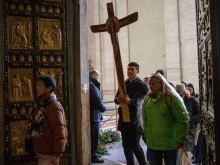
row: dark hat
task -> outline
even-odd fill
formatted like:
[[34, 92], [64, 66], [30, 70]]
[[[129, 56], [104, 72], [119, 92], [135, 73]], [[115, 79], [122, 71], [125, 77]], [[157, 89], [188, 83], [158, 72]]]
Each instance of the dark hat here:
[[157, 73], [161, 73], [159, 74], [164, 75], [164, 71], [162, 69], [158, 69], [156, 72]]

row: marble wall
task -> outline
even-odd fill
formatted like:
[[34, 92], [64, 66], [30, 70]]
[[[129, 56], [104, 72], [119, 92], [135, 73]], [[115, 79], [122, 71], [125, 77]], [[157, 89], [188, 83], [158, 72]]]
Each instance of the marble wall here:
[[[115, 14], [119, 19], [124, 17], [137, 11], [139, 15], [138, 21], [128, 26], [124, 27], [119, 31], [118, 35], [120, 46], [121, 53], [125, 80], [127, 77], [127, 64], [132, 61], [134, 61], [140, 64], [140, 72], [139, 76], [142, 78], [149, 75], [154, 72], [159, 68], [165, 68], [165, 55], [164, 26], [161, 26], [164, 24], [163, 11], [163, 5], [162, 0], [158, 1], [152, 1], [148, 0], [138, 3], [134, 0], [114, 0], [113, 3], [115, 10]], [[89, 56], [92, 61], [92, 65], [101, 72], [101, 76], [102, 90], [104, 100], [107, 101], [113, 100], [115, 93], [118, 88], [114, 63], [113, 52], [110, 37], [108, 33], [98, 33], [94, 34], [89, 30], [88, 34], [89, 46]], [[89, 25], [100, 24], [105, 23], [107, 18], [108, 18], [107, 13], [106, 3], [113, 2], [109, 0], [98, 0], [94, 1], [89, 1], [88, 4], [89, 8], [88, 9]], [[157, 14], [150, 14], [154, 12]]]
[[199, 88], [198, 79], [198, 54], [197, 54], [196, 21], [195, 1], [187, 0], [164, 0], [164, 9], [165, 27], [166, 59], [166, 63], [167, 79], [175, 84], [181, 81], [185, 81], [185, 82], [194, 84], [197, 92]]
[[[196, 25], [195, 2], [190, 0], [147, 0], [137, 3], [137, 0], [112, 0], [97, 0], [93, 1], [89, 1], [88, 16], [89, 25], [105, 23], [107, 16], [106, 2], [113, 2], [116, 15], [121, 18], [137, 11], [139, 15], [138, 21], [128, 26], [121, 29], [118, 35], [119, 39], [124, 68], [125, 77], [126, 79], [126, 67], [127, 63], [134, 61], [140, 64], [140, 71], [139, 76], [142, 78], [149, 75], [159, 69], [164, 69], [166, 78], [175, 84], [181, 81], [184, 81], [193, 83], [198, 92], [198, 75], [197, 52]], [[104, 100], [112, 100], [114, 94], [117, 89], [117, 83], [114, 65], [112, 47], [109, 35], [108, 33], [95, 34], [88, 30], [89, 42], [89, 57], [93, 60], [92, 65], [101, 72], [102, 92], [104, 96]]]
[[140, 70], [139, 77], [143, 78], [153, 73], [158, 69], [166, 69], [166, 61], [165, 42], [165, 38], [164, 15], [164, 7], [163, 0], [144, 0], [139, 3], [135, 0], [128, 0], [128, 13], [132, 13], [137, 11], [139, 16], [138, 21], [129, 26], [129, 41], [130, 61], [136, 61], [140, 66]]

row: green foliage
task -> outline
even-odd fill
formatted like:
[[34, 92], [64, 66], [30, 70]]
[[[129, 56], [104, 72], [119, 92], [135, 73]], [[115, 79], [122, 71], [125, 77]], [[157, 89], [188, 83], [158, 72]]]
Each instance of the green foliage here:
[[119, 142], [121, 139], [120, 135], [117, 131], [113, 131], [110, 129], [108, 130], [106, 130], [102, 131], [101, 129], [100, 134], [99, 141], [100, 141], [106, 144], [109, 143]]
[[104, 143], [100, 141], [99, 141], [97, 150], [97, 154], [104, 155], [108, 154], [108, 151], [106, 146], [105, 143]]
[[[109, 129], [110, 130], [106, 130], [102, 131], [101, 129], [100, 133], [98, 146], [97, 153], [101, 155], [103, 155], [108, 154], [108, 153], [107, 149], [106, 144], [117, 142], [119, 142], [121, 140], [121, 136], [120, 135], [117, 131], [113, 131]], [[112, 146], [108, 147], [111, 148], [111, 147]]]

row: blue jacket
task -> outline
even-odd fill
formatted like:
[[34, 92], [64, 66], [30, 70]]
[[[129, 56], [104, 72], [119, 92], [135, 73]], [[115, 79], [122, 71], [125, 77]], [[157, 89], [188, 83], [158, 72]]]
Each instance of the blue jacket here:
[[106, 111], [106, 107], [104, 105], [102, 101], [102, 98], [99, 88], [100, 85], [97, 80], [91, 77], [90, 78], [90, 121], [93, 122], [100, 122], [101, 119], [102, 121], [102, 116], [101, 112], [102, 112]]

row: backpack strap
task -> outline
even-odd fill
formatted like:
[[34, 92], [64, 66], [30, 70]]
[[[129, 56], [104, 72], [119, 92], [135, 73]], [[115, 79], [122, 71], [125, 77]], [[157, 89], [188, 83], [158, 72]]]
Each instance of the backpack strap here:
[[168, 96], [170, 97], [170, 104], [168, 104], [167, 97], [167, 95], [165, 95], [165, 101], [167, 105], [168, 108], [170, 108], [168, 109], [172, 111], [171, 104], [172, 100], [172, 96]]

